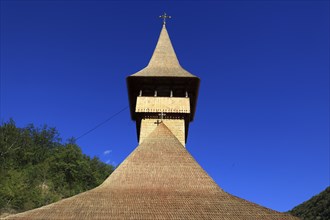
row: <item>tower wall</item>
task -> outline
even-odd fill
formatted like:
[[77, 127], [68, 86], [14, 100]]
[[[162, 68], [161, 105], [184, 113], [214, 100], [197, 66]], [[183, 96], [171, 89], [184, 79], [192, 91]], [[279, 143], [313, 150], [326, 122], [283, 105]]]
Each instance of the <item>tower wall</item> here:
[[185, 121], [187, 117], [190, 113], [190, 101], [189, 97], [161, 97], [139, 96], [137, 98], [135, 112], [139, 114], [141, 118], [139, 138], [139, 143], [142, 143], [145, 138], [160, 124], [158, 123], [164, 123], [181, 143], [185, 147], [186, 127]]
[[167, 113], [184, 113], [189, 114], [190, 112], [190, 98], [186, 97], [156, 97], [142, 96], [137, 97], [135, 112], [137, 113], [141, 112], [142, 113], [162, 113], [160, 112]]
[[158, 123], [164, 123], [181, 143], [184, 147], [185, 145], [185, 122], [183, 118], [179, 118], [163, 119], [162, 122], [159, 120], [161, 119], [153, 118], [145, 118], [141, 120], [141, 124], [140, 133], [139, 144], [140, 144], [144, 141], [146, 137], [148, 137], [151, 132], [155, 130], [155, 128], [160, 124]]

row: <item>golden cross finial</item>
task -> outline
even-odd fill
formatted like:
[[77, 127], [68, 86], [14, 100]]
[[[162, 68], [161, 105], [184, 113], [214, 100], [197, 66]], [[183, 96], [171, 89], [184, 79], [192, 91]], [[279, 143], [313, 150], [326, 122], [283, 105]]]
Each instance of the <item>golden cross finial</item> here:
[[163, 25], [166, 25], [166, 19], [170, 19], [171, 17], [170, 15], [169, 17], [166, 13], [165, 11], [164, 14], [158, 17], [163, 19]]

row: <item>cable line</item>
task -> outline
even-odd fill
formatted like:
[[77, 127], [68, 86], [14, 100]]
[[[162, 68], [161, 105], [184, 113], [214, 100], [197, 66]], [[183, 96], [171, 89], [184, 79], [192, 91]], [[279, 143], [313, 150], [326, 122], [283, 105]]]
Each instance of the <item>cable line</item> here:
[[128, 107], [127, 105], [126, 107], [117, 112], [102, 122], [97, 125], [93, 128], [84, 133], [74, 140], [77, 140], [85, 136], [95, 130], [109, 121], [117, 116], [122, 112], [126, 110]]

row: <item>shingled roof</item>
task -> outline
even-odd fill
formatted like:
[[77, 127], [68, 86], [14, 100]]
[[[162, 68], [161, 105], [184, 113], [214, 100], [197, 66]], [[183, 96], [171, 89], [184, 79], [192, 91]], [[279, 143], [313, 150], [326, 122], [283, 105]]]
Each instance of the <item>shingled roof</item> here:
[[8, 219], [154, 219], [218, 219], [235, 220], [240, 219], [248, 220], [262, 219], [275, 220], [298, 219], [289, 215], [277, 212], [236, 197], [224, 192], [199, 165], [168, 128], [165, 124], [161, 123], [124, 161], [100, 186], [94, 189], [43, 207], [8, 217]]
[[147, 67], [132, 75], [129, 77], [194, 77], [198, 78], [182, 68], [177, 58], [176, 54], [174, 50], [169, 36], [165, 25], [163, 25], [156, 47]]

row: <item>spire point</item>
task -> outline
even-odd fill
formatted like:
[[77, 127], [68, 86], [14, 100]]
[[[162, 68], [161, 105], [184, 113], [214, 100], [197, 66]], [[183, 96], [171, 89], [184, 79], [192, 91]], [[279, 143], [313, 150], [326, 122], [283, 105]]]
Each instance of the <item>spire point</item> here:
[[167, 15], [165, 11], [162, 16], [161, 14], [159, 17], [159, 18], [163, 19], [163, 27], [167, 26], [166, 25], [166, 19], [170, 19], [172, 17], [168, 15]]

